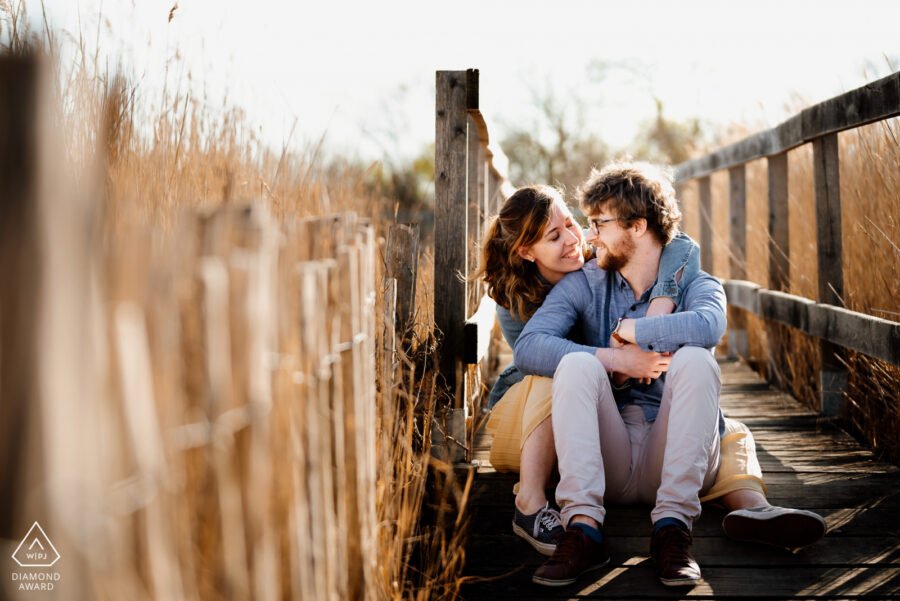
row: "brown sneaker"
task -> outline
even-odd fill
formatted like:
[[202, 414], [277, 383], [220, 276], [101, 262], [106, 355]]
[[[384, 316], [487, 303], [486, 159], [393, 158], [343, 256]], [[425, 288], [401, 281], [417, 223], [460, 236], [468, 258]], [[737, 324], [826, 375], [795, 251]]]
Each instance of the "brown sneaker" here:
[[570, 528], [563, 533], [556, 545], [556, 549], [550, 559], [536, 570], [532, 579], [534, 583], [550, 586], [563, 586], [574, 583], [579, 576], [589, 571], [605, 566], [610, 560], [608, 541], [604, 538], [603, 543], [597, 543], [579, 528]]
[[690, 552], [692, 537], [689, 532], [676, 525], [669, 525], [661, 528], [652, 535], [651, 542], [651, 555], [657, 565], [658, 574], [662, 583], [667, 586], [694, 586], [701, 578], [700, 568]]

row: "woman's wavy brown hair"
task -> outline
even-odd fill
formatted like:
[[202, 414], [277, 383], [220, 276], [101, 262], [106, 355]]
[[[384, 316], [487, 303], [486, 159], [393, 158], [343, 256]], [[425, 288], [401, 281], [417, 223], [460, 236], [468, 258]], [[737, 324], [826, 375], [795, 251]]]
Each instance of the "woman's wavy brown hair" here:
[[549, 289], [539, 275], [537, 265], [520, 257], [517, 252], [518, 248], [530, 246], [539, 241], [552, 214], [552, 208], [555, 201], [563, 202], [562, 194], [557, 188], [545, 185], [533, 185], [521, 188], [508, 198], [490, 225], [482, 243], [482, 256], [479, 268], [472, 278], [481, 277], [488, 286], [488, 295], [499, 304], [521, 319], [529, 319], [544, 300]]

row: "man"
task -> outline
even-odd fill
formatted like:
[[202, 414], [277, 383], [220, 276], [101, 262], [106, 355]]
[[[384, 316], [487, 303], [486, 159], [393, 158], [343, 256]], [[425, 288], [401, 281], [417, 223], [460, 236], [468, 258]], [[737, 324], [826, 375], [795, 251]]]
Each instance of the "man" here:
[[[554, 377], [552, 419], [560, 476], [556, 494], [566, 529], [552, 557], [534, 573], [535, 583], [560, 586], [574, 582], [579, 575], [609, 562], [609, 545], [603, 533], [604, 502], [653, 504], [651, 550], [661, 581], [668, 586], [692, 585], [700, 579], [700, 569], [690, 552], [692, 523], [700, 514], [699, 495], [714, 483], [719, 463], [719, 409], [720, 373], [711, 351], [726, 329], [726, 299], [719, 281], [702, 272], [685, 286], [681, 304], [674, 314], [645, 318], [663, 247], [676, 235], [681, 217], [669, 175], [646, 164], [618, 163], [593, 173], [579, 190], [581, 208], [588, 217], [598, 260], [559, 282], [525, 328], [514, 349], [515, 364], [524, 372]], [[590, 346], [576, 344], [563, 338], [578, 322]]]

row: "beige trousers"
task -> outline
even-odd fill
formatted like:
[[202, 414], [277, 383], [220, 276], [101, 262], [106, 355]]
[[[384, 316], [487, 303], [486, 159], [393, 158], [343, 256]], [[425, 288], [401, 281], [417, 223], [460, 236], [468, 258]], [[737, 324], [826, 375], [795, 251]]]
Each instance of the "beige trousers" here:
[[668, 370], [658, 415], [652, 423], [647, 422], [640, 406], [626, 405], [620, 412], [616, 405], [608, 376], [602, 363], [590, 353], [575, 353], [564, 356], [557, 369], [553, 381], [552, 422], [561, 480], [555, 492], [565, 525], [576, 515], [587, 515], [602, 524], [605, 518], [604, 502], [620, 504], [644, 503], [653, 505], [651, 522], [670, 516], [679, 519], [690, 527], [701, 511], [699, 496], [714, 484], [719, 464], [718, 402], [721, 385], [719, 368], [710, 351], [695, 347], [683, 347], [674, 354]]

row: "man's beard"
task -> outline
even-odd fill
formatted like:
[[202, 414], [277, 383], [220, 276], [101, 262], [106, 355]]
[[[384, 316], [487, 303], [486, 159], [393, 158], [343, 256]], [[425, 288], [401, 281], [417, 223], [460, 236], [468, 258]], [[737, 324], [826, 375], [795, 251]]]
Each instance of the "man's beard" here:
[[626, 236], [622, 238], [615, 251], [611, 247], [606, 247], [606, 251], [599, 255], [597, 261], [600, 268], [609, 271], [619, 271], [625, 267], [630, 261], [634, 253], [635, 245], [632, 239]]

